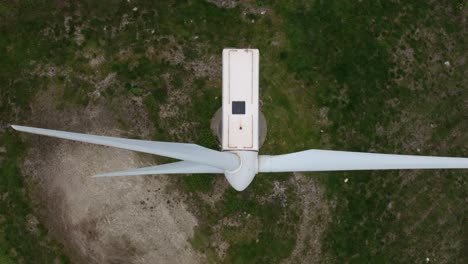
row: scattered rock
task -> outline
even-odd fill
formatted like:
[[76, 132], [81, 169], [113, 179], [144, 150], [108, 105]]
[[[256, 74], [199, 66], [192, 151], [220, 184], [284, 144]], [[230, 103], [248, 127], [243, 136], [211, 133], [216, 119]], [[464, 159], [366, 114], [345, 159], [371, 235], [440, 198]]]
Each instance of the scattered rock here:
[[238, 5], [239, 5], [240, 1], [236, 0], [208, 0], [206, 1], [212, 3], [221, 8], [225, 8], [229, 9], [234, 8]]
[[92, 68], [96, 68], [101, 65], [101, 64], [105, 62], [105, 59], [103, 55], [100, 55], [96, 57], [91, 59], [89, 62], [89, 64], [91, 67]]
[[34, 215], [30, 214], [26, 216], [26, 227], [28, 231], [34, 234], [39, 234], [39, 230], [38, 228], [39, 222], [37, 218]]
[[74, 37], [75, 43], [79, 46], [81, 46], [85, 41], [85, 37], [83, 33], [80, 31], [82, 31], [82, 27], [80, 26], [76, 26], [75, 29], [74, 33]]

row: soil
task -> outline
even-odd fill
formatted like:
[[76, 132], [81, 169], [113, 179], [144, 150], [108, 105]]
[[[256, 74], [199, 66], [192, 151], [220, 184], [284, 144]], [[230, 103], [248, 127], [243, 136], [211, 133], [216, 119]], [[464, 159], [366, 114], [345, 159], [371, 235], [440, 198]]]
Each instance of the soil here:
[[[38, 206], [41, 220], [56, 238], [62, 242], [75, 263], [195, 263], [204, 262], [202, 256], [191, 248], [190, 242], [197, 220], [188, 210], [183, 195], [176, 191], [166, 192], [169, 181], [168, 176], [154, 176], [123, 178], [92, 178], [91, 176], [99, 173], [152, 165], [152, 158], [134, 152], [32, 135], [23, 136], [31, 143], [27, 156], [24, 160], [23, 171], [35, 202]], [[33, 114], [26, 125], [85, 133], [115, 136], [122, 136], [123, 131], [119, 130], [114, 114], [98, 101], [90, 103], [85, 107], [69, 107], [65, 110], [58, 110], [50, 98], [59, 95], [59, 89], [51, 88], [38, 96], [31, 106]]]
[[320, 183], [312, 176], [301, 173], [295, 172], [291, 182], [296, 186], [298, 194], [300, 198], [300, 208], [302, 211], [298, 234], [296, 241], [296, 245], [290, 257], [282, 263], [323, 263], [326, 258], [322, 249], [322, 239], [327, 227], [331, 220], [331, 212], [330, 203], [325, 196], [325, 193]]

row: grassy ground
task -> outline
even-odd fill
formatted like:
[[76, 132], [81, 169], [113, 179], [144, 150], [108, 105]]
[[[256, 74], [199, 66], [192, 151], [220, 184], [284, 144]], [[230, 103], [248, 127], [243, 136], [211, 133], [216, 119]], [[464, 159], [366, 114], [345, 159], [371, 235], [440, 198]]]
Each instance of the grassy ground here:
[[43, 82], [41, 77], [30, 74], [33, 69], [32, 62], [39, 60], [46, 62], [53, 62], [66, 60], [65, 56], [61, 53], [63, 49], [56, 43], [42, 37], [40, 30], [55, 16], [49, 17], [51, 5], [42, 1], [23, 1], [17, 4], [0, 3], [0, 65], [1, 69], [0, 74], [0, 120], [2, 128], [0, 132], [0, 145], [2, 149], [0, 156], [1, 163], [0, 176], [0, 263], [51, 263], [55, 261], [59, 263], [68, 263], [67, 257], [63, 255], [61, 247], [38, 221], [34, 214], [33, 206], [28, 195], [28, 190], [21, 174], [19, 166], [26, 148], [25, 144], [19, 140], [16, 134], [12, 134], [9, 129], [5, 129], [8, 124], [21, 118], [28, 110], [28, 104], [36, 92], [41, 89]]
[[[323, 127], [327, 134], [322, 139], [336, 148], [359, 151], [394, 152], [417, 154], [467, 156], [466, 117], [466, 65], [459, 60], [465, 60], [463, 14], [467, 10], [463, 2], [430, 4], [425, 1], [409, 1], [400, 3], [364, 1], [358, 3], [349, 1], [333, 2], [317, 2], [312, 6], [288, 10], [278, 6], [277, 11], [284, 14], [290, 47], [281, 55], [288, 69], [310, 86], [317, 107], [327, 110], [329, 124]], [[333, 221], [324, 242], [334, 261], [359, 263], [366, 262], [400, 262], [421, 263], [426, 261], [462, 263], [465, 256], [457, 245], [463, 244], [466, 229], [464, 201], [468, 189], [465, 171], [419, 171], [415, 172], [372, 172], [330, 173], [322, 178], [330, 196], [336, 199], [337, 206], [333, 215]], [[344, 178], [349, 178], [349, 182], [344, 185]], [[451, 66], [443, 65], [448, 60]]]
[[[36, 92], [52, 82], [62, 89], [63, 109], [70, 105], [87, 105], [97, 84], [78, 76], [106, 77], [109, 73], [116, 73], [117, 84], [99, 92], [111, 103], [114, 97], [140, 96], [154, 125], [154, 139], [197, 143], [215, 149], [217, 144], [209, 128], [210, 118], [221, 105], [221, 50], [225, 47], [254, 47], [260, 49], [261, 61], [260, 79], [262, 108], [268, 123], [267, 141], [260, 152], [274, 154], [313, 148], [329, 148], [358, 151], [396, 152], [414, 154], [467, 156], [466, 119], [465, 40], [466, 22], [463, 18], [467, 8], [463, 1], [444, 1], [430, 4], [425, 1], [402, 1], [398, 3], [375, 1], [250, 1], [229, 10], [203, 1], [144, 2], [110, 1], [86, 1], [71, 4], [23, 1], [19, 4], [0, 4], [0, 65], [2, 125], [27, 119], [28, 104]], [[325, 232], [322, 261], [340, 263], [421, 262], [461, 263], [466, 225], [467, 173], [462, 171], [418, 171], [414, 172], [367, 172], [311, 174], [325, 187], [330, 203], [334, 204], [331, 223]], [[237, 193], [230, 189], [218, 189], [223, 176], [196, 176], [173, 179], [173, 186], [184, 193], [200, 222], [191, 244], [212, 262], [243, 263], [276, 263], [290, 256], [295, 246], [301, 214], [299, 209], [300, 198], [289, 174], [258, 176], [246, 192]], [[0, 260], [48, 263], [57, 256], [66, 261], [55, 242], [51, 241], [44, 229], [39, 227], [39, 233], [27, 233], [27, 216], [33, 212], [18, 166], [25, 149], [16, 135], [3, 131], [1, 143], [7, 149], [2, 163], [1, 194], [10, 193], [0, 204]], [[68, 78], [34, 72], [38, 65], [49, 65], [69, 71]], [[229, 243], [223, 258], [218, 253], [220, 240]], [[284, 197], [272, 196], [277, 185], [285, 186]], [[105, 63], [90, 66], [88, 60], [105, 58]], [[221, 196], [212, 204], [205, 198], [217, 196]], [[120, 128], [132, 130], [123, 120]]]

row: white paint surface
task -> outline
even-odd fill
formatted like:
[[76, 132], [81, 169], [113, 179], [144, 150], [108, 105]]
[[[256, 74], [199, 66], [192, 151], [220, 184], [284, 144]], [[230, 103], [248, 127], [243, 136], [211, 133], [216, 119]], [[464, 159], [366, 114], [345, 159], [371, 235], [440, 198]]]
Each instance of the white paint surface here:
[[[259, 109], [259, 90], [258, 83], [259, 61], [259, 53], [257, 49], [223, 49], [223, 145], [223, 150], [249, 150], [258, 151], [259, 145], [258, 146], [259, 136], [258, 131]], [[245, 101], [245, 114], [232, 114], [232, 101]]]

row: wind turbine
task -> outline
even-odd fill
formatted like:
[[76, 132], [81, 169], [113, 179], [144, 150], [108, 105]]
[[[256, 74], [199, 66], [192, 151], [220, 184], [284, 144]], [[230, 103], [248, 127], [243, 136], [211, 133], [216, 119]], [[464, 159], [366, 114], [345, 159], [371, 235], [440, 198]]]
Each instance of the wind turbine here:
[[224, 173], [231, 186], [238, 191], [244, 191], [252, 181], [257, 173], [277, 172], [312, 171], [380, 170], [409, 169], [468, 169], [468, 158], [460, 158], [383, 154], [339, 151], [321, 150], [314, 149], [280, 155], [258, 155], [259, 145], [259, 55], [258, 49], [223, 49], [223, 92], [222, 115], [222, 150], [218, 151], [194, 144], [150, 141], [83, 134], [38, 128], [12, 125], [14, 129], [24, 132], [119, 148], [178, 159], [183, 161], [154, 166], [101, 174], [94, 177], [100, 177], [166, 174], [217, 173]]

